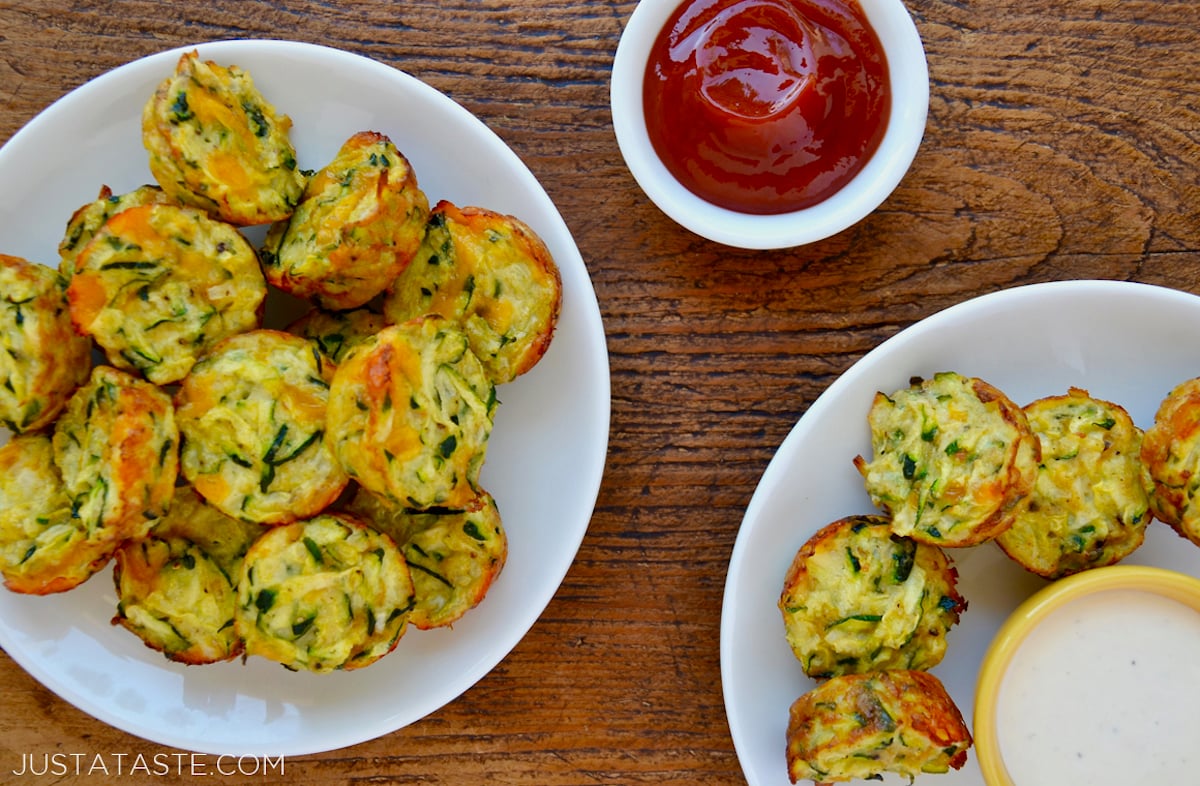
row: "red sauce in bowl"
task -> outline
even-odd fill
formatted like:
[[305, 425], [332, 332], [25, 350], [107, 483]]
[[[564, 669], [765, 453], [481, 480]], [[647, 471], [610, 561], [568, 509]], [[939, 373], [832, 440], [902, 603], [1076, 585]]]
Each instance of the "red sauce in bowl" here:
[[652, 47], [645, 77], [643, 102], [650, 140], [667, 169], [688, 189], [708, 202], [739, 212], [763, 214], [786, 213], [820, 203], [844, 186], [865, 164], [882, 140], [891, 108], [887, 64], [878, 38], [855, 0], [686, 0], [668, 21]]

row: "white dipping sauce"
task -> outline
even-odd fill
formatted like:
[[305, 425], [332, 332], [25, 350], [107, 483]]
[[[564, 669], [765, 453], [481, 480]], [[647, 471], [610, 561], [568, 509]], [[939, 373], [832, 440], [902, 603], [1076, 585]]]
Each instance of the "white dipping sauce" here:
[[1000, 752], [1015, 786], [1132, 786], [1139, 784], [1171, 786], [1200, 782], [1200, 612], [1172, 599], [1136, 590], [1110, 590], [1073, 601], [1050, 613], [1014, 654], [998, 693], [996, 724]]

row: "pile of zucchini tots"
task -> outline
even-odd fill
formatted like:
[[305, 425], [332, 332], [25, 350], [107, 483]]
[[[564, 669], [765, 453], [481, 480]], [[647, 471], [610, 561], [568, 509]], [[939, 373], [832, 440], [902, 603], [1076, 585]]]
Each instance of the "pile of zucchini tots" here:
[[822, 527], [799, 549], [786, 574], [779, 604], [787, 640], [805, 674], [818, 683], [790, 706], [786, 753], [789, 778], [824, 783], [877, 778], [887, 771], [908, 777], [960, 768], [973, 741], [961, 713], [941, 682], [928, 671], [944, 659], [948, 634], [968, 605], [956, 588], [958, 575], [947, 550], [993, 542], [1025, 570], [1050, 580], [1117, 563], [1143, 544], [1146, 528], [1155, 517], [1200, 546], [1200, 506], [1192, 505], [1200, 453], [1200, 378], [1181, 382], [1163, 398], [1152, 425], [1143, 432], [1119, 404], [1097, 399], [1079, 387], [1020, 407], [994, 386], [978, 378], [945, 371], [888, 395], [877, 393], [867, 414], [873, 455], [854, 459], [876, 513], [848, 516]]
[[[0, 450], [0, 574], [13, 592], [42, 595], [75, 589], [111, 561], [118, 600], [114, 621], [175, 662], [198, 665], [257, 654], [293, 670], [324, 671], [365, 667], [392, 651], [409, 625], [424, 629], [452, 624], [480, 602], [505, 563], [508, 545], [496, 502], [478, 481], [498, 405], [496, 388], [533, 368], [550, 345], [562, 303], [561, 275], [543, 241], [519, 219], [487, 209], [428, 202], [406, 157], [380, 131], [355, 132], [320, 171], [301, 171], [289, 135], [292, 121], [266, 101], [243, 68], [206, 61], [189, 51], [143, 106], [142, 137], [154, 183], [119, 195], [107, 188], [67, 220], [57, 268], [0, 254], [0, 418], [12, 435]], [[272, 288], [312, 308], [279, 330], [263, 326], [264, 305]], [[256, 249], [241, 229], [265, 225], [265, 237]]]

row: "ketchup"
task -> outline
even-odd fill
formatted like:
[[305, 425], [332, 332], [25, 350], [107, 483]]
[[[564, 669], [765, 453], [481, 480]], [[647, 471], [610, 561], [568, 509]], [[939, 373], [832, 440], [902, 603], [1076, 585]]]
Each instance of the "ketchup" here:
[[855, 0], [686, 0], [666, 24], [652, 47], [645, 77], [643, 99], [649, 135], [659, 157], [676, 179], [698, 196], [721, 207], [747, 213], [770, 214], [787, 212], [817, 204], [839, 190], [862, 168], [878, 146], [886, 128], [891, 106], [887, 64], [879, 40]]

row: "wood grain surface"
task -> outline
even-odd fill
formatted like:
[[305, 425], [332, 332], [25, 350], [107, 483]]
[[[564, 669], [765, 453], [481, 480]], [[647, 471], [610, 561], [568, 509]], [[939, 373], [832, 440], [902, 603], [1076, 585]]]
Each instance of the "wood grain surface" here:
[[[808, 405], [848, 366], [883, 340], [935, 311], [983, 293], [1032, 282], [1080, 278], [1135, 280], [1200, 292], [1200, 6], [1193, 0], [907, 0], [928, 53], [932, 94], [926, 136], [908, 176], [880, 208], [857, 225], [826, 241], [786, 251], [742, 252], [705, 241], [672, 223], [646, 199], [623, 164], [613, 132], [608, 103], [612, 56], [635, 3], [604, 0], [349, 0], [342, 2], [217, 0], [195, 3], [0, 0], [0, 142], [53, 101], [88, 80], [135, 58], [179, 45], [229, 37], [281, 37], [339, 47], [405, 70], [457, 100], [499, 134], [530, 167], [558, 206], [586, 261], [601, 306], [611, 360], [612, 422], [607, 470], [586, 539], [556, 598], [515, 650], [465, 695], [413, 726], [350, 748], [286, 761], [286, 772], [245, 779], [266, 784], [743, 784], [720, 696], [718, 636], [725, 571], [745, 507], [773, 452]], [[27, 782], [10, 774], [25, 755], [174, 753], [109, 727], [65, 703], [0, 653], [0, 781]], [[186, 781], [189, 777], [128, 777], [122, 783]], [[94, 776], [69, 774], [54, 783], [105, 783]]]

